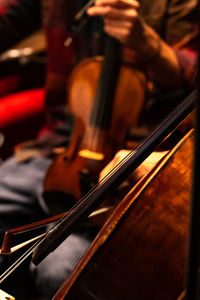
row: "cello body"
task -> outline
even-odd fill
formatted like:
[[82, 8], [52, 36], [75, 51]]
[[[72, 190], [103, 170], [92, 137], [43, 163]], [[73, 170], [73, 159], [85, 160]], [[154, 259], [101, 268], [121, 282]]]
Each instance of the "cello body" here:
[[[168, 152], [133, 188], [129, 193], [116, 207], [103, 226], [87, 251], [66, 280], [53, 299], [118, 299], [170, 299], [182, 299], [182, 293], [185, 287], [186, 247], [189, 215], [191, 170], [193, 151], [193, 130], [190, 131], [192, 118], [188, 117], [189, 124], [182, 123], [179, 130], [175, 130], [162, 142], [166, 143], [175, 138], [174, 144]], [[63, 229], [58, 224], [57, 231], [50, 230], [46, 245], [40, 241], [39, 245], [51, 247], [48, 242], [51, 238], [51, 233], [59, 232]], [[40, 249], [36, 246], [33, 258], [41, 257]], [[178, 142], [175, 137], [179, 137]]]
[[161, 300], [172, 300], [179, 299], [185, 288], [185, 276], [187, 256], [187, 239], [189, 219], [192, 160], [193, 154], [193, 134], [191, 130], [168, 153], [147, 175], [140, 180], [116, 208], [102, 228], [88, 250], [53, 298], [53, 300], [64, 299], [100, 299], [105, 300], [109, 299]]

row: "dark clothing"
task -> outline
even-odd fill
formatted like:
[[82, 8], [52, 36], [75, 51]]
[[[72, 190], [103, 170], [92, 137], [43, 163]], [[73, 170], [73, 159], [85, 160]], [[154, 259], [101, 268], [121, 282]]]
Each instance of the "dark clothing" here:
[[[74, 63], [86, 57], [102, 53], [102, 39], [101, 20], [95, 17], [95, 21], [91, 18], [88, 24], [78, 36], [74, 39], [74, 43], [72, 47], [65, 48], [63, 43], [69, 34], [68, 28], [76, 11], [80, 8], [80, 3], [85, 3], [88, 1], [69, 1], [64, 3], [62, 0], [54, 0], [48, 17], [45, 22], [46, 26], [49, 44], [49, 49], [48, 66], [50, 72], [57, 73], [66, 77], [68, 76]], [[152, 1], [144, 0], [139, 2], [141, 3], [141, 12], [147, 24], [157, 31], [166, 42], [175, 48], [177, 54], [182, 53], [187, 57], [188, 64], [186, 65], [180, 57], [181, 66], [185, 69], [189, 68], [190, 70], [194, 67], [195, 59], [195, 53], [196, 47], [195, 43], [196, 31], [196, 0], [173, 1], [161, 0], [154, 0]], [[56, 50], [60, 50], [61, 55], [55, 62], [55, 54]], [[55, 44], [60, 45], [60, 48], [55, 49]], [[71, 53], [75, 52], [73, 58]], [[62, 59], [62, 64], [58, 61]], [[54, 52], [50, 50], [54, 48]]]
[[[104, 50], [103, 39], [102, 22], [100, 18], [90, 18], [88, 23], [79, 35], [74, 39], [74, 43], [68, 48], [64, 47], [64, 42], [69, 35], [68, 27], [71, 23], [75, 14], [87, 1], [85, 0], [66, 1], [60, 0], [40, 0], [10, 0], [0, 2], [0, 33], [1, 39], [0, 48], [0, 52], [11, 46], [41, 25], [41, 14], [42, 16], [47, 38], [47, 68], [46, 91], [47, 120], [55, 125], [55, 121], [58, 115], [57, 111], [62, 111], [66, 104], [66, 82], [72, 69], [77, 62], [87, 57], [102, 54]], [[196, 55], [196, 50], [195, 39], [197, 34], [196, 21], [196, 0], [178, 0], [174, 1], [162, 0], [156, 0], [152, 1], [144, 0], [141, 3], [141, 12], [147, 24], [154, 28], [169, 45], [173, 46], [182, 68], [185, 80], [185, 85], [190, 87], [194, 84]], [[50, 1], [51, 3], [49, 10], [48, 9]]]
[[173, 46], [178, 58], [184, 74], [186, 83], [190, 84], [194, 83], [195, 70], [196, 56], [196, 44], [195, 39], [197, 35], [197, 26], [196, 22], [197, 18], [196, 13], [196, 0], [192, 0], [188, 1], [186, 0], [182, 1], [178, 0], [174, 1], [162, 0], [157, 0], [151, 1], [145, 0], [141, 2], [141, 9], [143, 13], [144, 18], [148, 25], [155, 29], [159, 34], [169, 45]]
[[[46, 90], [46, 96], [47, 112], [50, 112], [48, 121], [52, 124], [56, 120], [58, 116], [57, 112], [64, 108], [66, 104], [66, 85], [68, 77], [72, 68], [79, 60], [91, 55], [102, 53], [102, 41], [101, 20], [97, 19], [95, 23], [90, 20], [88, 25], [69, 48], [64, 47], [64, 42], [68, 35], [67, 27], [70, 23], [74, 14], [86, 1], [80, 1], [52, 0], [52, 4], [48, 16], [45, 17], [44, 24], [46, 30], [48, 45], [48, 55]], [[42, 183], [47, 169], [51, 161], [48, 157], [42, 157], [34, 158], [22, 163], [17, 163], [14, 157], [3, 163], [0, 173], [0, 207], [1, 235], [6, 228], [12, 228], [32, 221], [49, 214], [42, 196]], [[195, 34], [195, 9], [196, 1], [192, 0], [177, 0], [173, 1], [161, 0], [142, 0], [141, 5], [142, 13], [147, 23], [157, 30], [167, 42], [174, 47], [182, 67], [186, 82], [191, 85], [190, 80], [195, 72], [194, 68], [195, 62], [195, 46], [193, 42]], [[50, 299], [68, 274], [72, 269], [90, 243], [95, 233], [91, 236], [88, 229], [84, 227], [84, 232], [75, 233], [68, 239], [45, 260], [40, 264], [36, 270], [36, 284], [39, 288], [39, 292], [43, 295], [44, 299]], [[17, 38], [21, 38], [20, 31], [25, 20], [29, 23], [28, 29], [32, 30], [34, 26], [31, 20], [38, 20], [40, 13], [36, 10], [39, 10], [39, 1], [35, 0], [24, 0], [19, 3], [20, 10], [17, 5], [12, 5], [12, 12], [5, 13], [0, 20], [0, 24], [6, 21], [6, 25], [2, 30], [0, 25], [0, 33], [2, 37], [8, 23], [10, 35], [18, 30]], [[27, 11], [28, 17], [21, 19], [21, 15], [25, 12], [22, 5], [26, 8], [30, 8], [30, 12]], [[1, 40], [1, 49], [8, 47], [7, 42]], [[14, 16], [21, 11], [19, 20], [14, 23]], [[15, 290], [11, 292], [18, 299], [28, 299], [23, 295], [18, 297], [14, 294]], [[10, 39], [10, 43], [16, 42], [16, 37]], [[29, 18], [32, 11], [34, 16]], [[59, 270], [55, 270], [58, 265]]]
[[0, 48], [0, 53], [13, 45], [41, 26], [40, 5], [40, 0], [22, 0], [16, 1], [10, 0], [0, 1], [0, 35], [1, 39]]
[[[84, 58], [97, 55], [102, 54], [104, 50], [104, 35], [102, 29], [102, 23], [100, 18], [91, 18], [88, 23], [79, 35], [77, 35], [72, 46], [66, 48], [63, 43], [69, 35], [68, 28], [72, 21], [74, 15], [87, 0], [66, 1], [60, 0], [53, 0], [49, 14], [45, 21], [45, 26], [47, 34], [48, 44], [48, 68], [46, 86], [46, 105], [48, 109], [48, 120], [55, 122], [54, 111], [62, 110], [66, 103], [66, 81], [74, 65]], [[175, 52], [179, 60], [185, 81], [184, 90], [185, 88], [185, 95], [194, 84], [194, 80], [196, 73], [196, 48], [195, 39], [197, 34], [196, 29], [196, 0], [178, 0], [174, 1], [160, 0], [145, 0], [140, 1], [141, 7], [141, 12], [147, 24], [153, 27], [169, 45], [173, 46]], [[150, 95], [150, 101], [149, 106], [152, 106], [151, 102], [159, 102], [161, 98], [156, 95], [162, 91], [162, 88], [155, 83], [156, 90], [155, 95]], [[169, 114], [168, 105], [163, 102], [163, 110]], [[173, 100], [175, 106], [177, 105], [176, 96]], [[162, 104], [159, 103], [159, 108], [162, 108]]]

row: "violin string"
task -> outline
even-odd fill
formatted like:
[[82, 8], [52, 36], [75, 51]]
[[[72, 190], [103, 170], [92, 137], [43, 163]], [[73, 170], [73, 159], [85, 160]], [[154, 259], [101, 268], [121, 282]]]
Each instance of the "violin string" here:
[[[115, 165], [113, 169], [108, 172], [98, 183], [94, 185], [94, 187], [81, 198], [68, 212], [69, 213], [73, 211], [74, 211], [74, 209], [82, 203], [84, 203], [91, 195], [95, 193], [98, 188], [99, 188], [106, 182], [115, 174], [116, 174], [119, 169], [130, 159], [135, 155], [137, 150], [141, 147], [142, 147], [146, 140], [145, 138], [145, 140], [140, 142], [134, 149], [130, 150], [130, 154], [129, 152], [119, 163]], [[65, 214], [55, 225], [52, 229], [58, 225], [65, 217]], [[150, 139], [151, 137], [157, 129], [155, 129], [149, 135]], [[162, 127], [162, 122], [159, 127], [159, 128]]]
[[38, 241], [34, 244], [24, 253], [5, 271], [1, 276], [0, 274], [0, 283], [1, 283], [14, 271], [15, 271], [16, 268], [23, 262], [32, 254], [34, 250], [37, 246], [39, 244], [40, 240]]
[[87, 193], [66, 213], [49, 231], [51, 231], [59, 225], [66, 216], [66, 215], [71, 213], [75, 210], [77, 206], [80, 206], [80, 204], [84, 204], [84, 202], [86, 202], [88, 198], [92, 196], [96, 191], [98, 189], [117, 172], [124, 163], [129, 160], [129, 158], [133, 157], [133, 156], [135, 153], [134, 148], [131, 152], [115, 166], [104, 178], [100, 181]]
[[96, 152], [99, 152], [103, 149], [99, 149], [99, 144], [98, 144], [100, 140], [102, 133], [101, 133], [99, 128], [98, 127], [95, 131], [95, 138], [94, 139], [95, 141], [93, 150], [94, 148]]
[[[74, 207], [75, 208], [80, 202], [85, 201], [85, 199], [93, 193], [99, 186], [103, 184], [113, 176], [129, 159], [133, 157], [140, 148], [142, 148], [148, 138], [150, 141], [151, 137], [155, 134], [155, 132], [160, 130], [163, 126], [164, 122], [170, 118], [167, 118], [157, 126], [148, 136], [148, 137], [143, 140], [134, 148], [131, 150], [130, 151], [116, 166], [100, 181], [82, 198]], [[179, 110], [185, 105], [185, 102], [190, 100], [194, 98], [195, 92], [194, 90], [186, 99], [183, 103], [182, 103], [171, 113], [171, 117], [173, 117], [177, 112]]]
[[[15, 271], [17, 267], [18, 267], [24, 262], [26, 258], [32, 254], [36, 247], [40, 242], [40, 240], [39, 240], [28, 249], [23, 255], [18, 258], [18, 260], [13, 263], [4, 273], [0, 275], [0, 284], [13, 272]], [[89, 215], [89, 218], [100, 214], [106, 212], [114, 207], [112, 206], [107, 206], [96, 210]], [[27, 243], [30, 243], [37, 239], [39, 239], [45, 236], [48, 233], [44, 233], [44, 234], [38, 236], [33, 239], [26, 242], [26, 244], [27, 246]], [[22, 244], [21, 244], [17, 246], [21, 248], [21, 247], [26, 246]]]
[[160, 123], [156, 126], [156, 128], [149, 133], [147, 137], [143, 140], [122, 159], [105, 177], [101, 180], [87, 193], [65, 214], [50, 230], [54, 230], [65, 218], [68, 213], [69, 215], [74, 212], [74, 211], [77, 207], [78, 206], [84, 205], [85, 201], [86, 203], [89, 197], [90, 197], [103, 185], [113, 176], [114, 176], [121, 167], [126, 164], [127, 161], [132, 158], [136, 154], [138, 150], [144, 146], [146, 142], [152, 138], [154, 134], [162, 128], [169, 119], [174, 117], [176, 115], [177, 111], [181, 110], [184, 106], [186, 102], [189, 102], [194, 99], [195, 94], [194, 90], [176, 109], [167, 117]]
[[98, 135], [98, 130], [95, 130], [93, 135], [92, 144], [92, 148], [91, 149], [96, 152], [97, 150], [97, 140], [96, 139]]
[[[50, 230], [46, 232], [45, 236], [57, 226], [64, 219], [66, 215], [73, 211], [77, 206], [85, 202], [88, 198], [90, 196], [108, 180], [119, 170], [121, 166], [122, 166], [132, 157], [136, 154], [137, 150], [145, 144], [146, 140], [151, 138], [153, 134], [163, 126], [164, 122], [170, 118], [167, 118], [162, 122], [149, 134], [147, 138], [146, 138], [141, 142], [122, 159], [105, 177], [90, 190], [87, 194], [68, 211]], [[0, 276], [0, 283], [2, 283], [24, 260], [30, 255], [31, 255], [38, 245], [45, 237], [44, 237], [33, 245], [8, 269]], [[177, 107], [173, 112], [171, 116], [175, 115], [178, 109], [180, 109], [184, 106], [185, 102], [190, 100], [194, 97], [195, 91], [189, 95], [184, 102]]]
[[[142, 141], [136, 146], [136, 147], [131, 150], [130, 151], [116, 166], [103, 178], [102, 179], [99, 183], [103, 184], [106, 181], [122, 167], [128, 160], [134, 156], [139, 148], [142, 148], [146, 141], [146, 139]], [[163, 123], [163, 121], [158, 127], [151, 132], [148, 138], [150, 139], [155, 133], [157, 131], [162, 127]], [[194, 97], [194, 93], [193, 93], [187, 97], [188, 100]], [[174, 111], [173, 115], [175, 115], [178, 109], [178, 108]], [[183, 106], [185, 102], [180, 105], [181, 106]]]
[[125, 163], [126, 162], [135, 154], [135, 151], [133, 150], [131, 150], [130, 153], [127, 154], [114, 168], [112, 168], [107, 175], [105, 175], [99, 183], [102, 184], [103, 184], [120, 169]]
[[73, 209], [77, 207], [80, 202], [84, 201], [95, 192], [98, 188], [112, 177], [124, 164], [136, 154], [139, 149], [143, 147], [147, 140], [147, 139], [150, 140], [154, 134], [162, 128], [165, 122], [171, 118], [176, 115], [177, 111], [179, 111], [183, 106], [184, 108], [185, 103], [190, 101], [190, 100], [194, 98], [195, 94], [195, 91], [193, 91], [175, 110], [171, 113], [170, 117], [168, 117], [161, 122], [158, 126], [149, 133], [147, 137], [143, 140], [124, 157], [112, 170], [87, 193], [86, 193], [84, 197], [77, 202], [73, 207]]
[[92, 135], [90, 148], [93, 152], [94, 151], [98, 148], [96, 148], [97, 144], [96, 146], [96, 140], [97, 130], [94, 129], [92, 132]]
[[[9, 254], [11, 254], [17, 251], [31, 243], [45, 236], [46, 235], [46, 231], [45, 233], [39, 235], [33, 238], [22, 243], [17, 245], [10, 248], [10, 250]], [[98, 209], [92, 212], [88, 217], [88, 218], [92, 218], [93, 217], [99, 215], [108, 211], [114, 207], [112, 206], [105, 206], [103, 207]], [[0, 250], [0, 254], [4, 254], [5, 253], [1, 253], [1, 248]]]

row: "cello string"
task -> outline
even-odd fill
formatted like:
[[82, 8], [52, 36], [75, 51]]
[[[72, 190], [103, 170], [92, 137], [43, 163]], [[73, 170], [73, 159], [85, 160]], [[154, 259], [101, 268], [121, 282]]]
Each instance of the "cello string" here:
[[[70, 215], [77, 206], [82, 206], [83, 202], [85, 202], [88, 198], [90, 196], [96, 191], [104, 185], [104, 183], [108, 181], [120, 168], [120, 166], [123, 166], [130, 158], [134, 156], [137, 152], [145, 143], [149, 139], [151, 139], [153, 134], [161, 128], [168, 121], [175, 116], [177, 112], [184, 108], [184, 112], [185, 110], [185, 104], [188, 104], [187, 108], [189, 109], [193, 102], [192, 103], [190, 102], [194, 100], [195, 91], [193, 91], [175, 110], [156, 127], [147, 137], [134, 149], [119, 163], [118, 163], [114, 169], [110, 172], [97, 184], [70, 210], [58, 221], [56, 225], [52, 227], [48, 232], [47, 230], [45, 237], [38, 241], [31, 247], [7, 270], [0, 276], [0, 283], [24, 261], [29, 255], [33, 253], [33, 251], [38, 248], [37, 247], [45, 238], [51, 231], [54, 231], [54, 228], [58, 227], [67, 214], [70, 216]], [[182, 111], [180, 114], [181, 114], [182, 117]]]
[[[150, 132], [147, 137], [138, 144], [135, 148], [131, 150], [129, 154], [114, 167], [104, 178], [100, 181], [87, 193], [73, 206], [73, 208], [68, 211], [69, 215], [77, 206], [81, 205], [100, 188], [120, 170], [120, 168], [124, 166], [128, 161], [134, 157], [137, 153], [148, 141], [152, 139], [152, 138], [169, 120], [174, 118], [178, 112], [185, 109], [185, 106], [188, 106], [193, 105], [194, 100], [196, 93], [195, 89], [189, 96], [172, 111], [170, 115], [166, 117], [163, 121], [158, 124], [155, 129]], [[65, 217], [65, 214], [55, 225], [56, 228], [58, 224], [62, 222], [62, 221]]]
[[[29, 240], [28, 240], [25, 242], [18, 244], [17, 245], [10, 248], [10, 252], [9, 253], [1, 252], [1, 248], [0, 251], [0, 255], [3, 254], [11, 254], [16, 251], [17, 251], [22, 248], [31, 243], [45, 236], [46, 234], [46, 232], [40, 235], [36, 236], [33, 238]], [[108, 211], [114, 207], [115, 206], [105, 206], [101, 208], [96, 210], [89, 215], [88, 218], [89, 218], [99, 215]], [[20, 233], [19, 231], [18, 235]]]
[[[40, 240], [34, 244], [24, 253], [2, 274], [0, 276], [0, 284], [12, 273], [31, 255], [37, 246], [40, 242]], [[89, 215], [89, 218], [106, 212], [113, 208], [113, 206], [107, 206], [96, 210]], [[47, 232], [43, 234], [34, 238], [34, 239], [27, 241], [25, 245], [25, 243], [18, 245], [19, 249], [27, 245], [29, 243], [46, 235], [47, 235], [48, 232]], [[16, 251], [15, 249], [13, 252]], [[14, 246], [13, 248], [15, 248]], [[50, 230], [51, 232], [51, 229]]]
[[32, 254], [34, 250], [37, 246], [39, 244], [40, 240], [38, 241], [34, 244], [24, 253], [5, 271], [1, 276], [0, 274], [0, 283], [2, 283], [14, 270]]
[[[168, 121], [175, 116], [177, 112], [184, 108], [185, 104], [191, 105], [190, 104], [191, 101], [194, 100], [194, 97], [196, 94], [194, 90], [177, 108], [173, 110], [173, 112], [160, 123], [156, 127], [147, 137], [143, 140], [133, 149], [128, 153], [126, 157], [117, 164], [111, 171], [88, 192], [67, 212], [69, 213], [82, 203], [84, 202], [93, 194], [106, 182], [114, 175], [119, 171], [121, 167], [125, 165], [130, 159], [134, 157], [137, 153], [146, 143], [149, 140], [153, 137], [155, 133], [161, 129], [165, 124]], [[58, 223], [62, 221], [65, 217], [65, 214], [58, 222]], [[58, 224], [54, 225], [57, 226], [57, 225]]]
[[[102, 179], [99, 183], [103, 183], [102, 184], [106, 181], [120, 169], [126, 162], [136, 154], [139, 149], [143, 147], [143, 146], [146, 142], [146, 138], [140, 142], [136, 147], [131, 150], [130, 151], [117, 165], [103, 178]], [[147, 138], [150, 139], [155, 133], [155, 132], [161, 128], [164, 122], [163, 122], [159, 124], [159, 127], [156, 127], [150, 134]], [[189, 100], [193, 98], [194, 98], [195, 91], [191, 93], [186, 100], [188, 99]], [[173, 113], [174, 116], [179, 109], [181, 105], [182, 108], [183, 107], [185, 102], [185, 100]]]

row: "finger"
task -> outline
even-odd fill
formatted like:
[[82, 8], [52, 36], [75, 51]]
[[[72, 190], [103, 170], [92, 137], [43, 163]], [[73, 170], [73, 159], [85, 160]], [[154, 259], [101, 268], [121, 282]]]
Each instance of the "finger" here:
[[110, 173], [114, 166], [115, 165], [113, 161], [110, 161], [106, 166], [104, 169], [103, 168], [99, 175], [99, 181], [100, 181], [104, 178]]
[[101, 7], [96, 6], [98, 7], [93, 7], [88, 10], [88, 14], [91, 16], [102, 16], [111, 19], [121, 20], [121, 19], [129, 21], [132, 21], [138, 17], [138, 11], [134, 9], [119, 9], [109, 6], [99, 6]]
[[130, 152], [131, 151], [127, 150], [123, 149], [123, 150], [118, 151], [110, 162], [104, 167], [100, 173], [99, 178], [99, 180], [101, 180], [111, 172], [116, 167], [118, 163], [122, 161]]
[[[104, 0], [107, 2], [103, 2], [102, 1], [103, 5], [100, 5], [98, 1], [97, 4], [99, 5], [97, 5], [90, 7], [87, 11], [88, 15], [93, 16], [98, 16], [96, 15], [102, 16], [113, 15], [120, 16], [123, 14], [127, 15], [132, 14], [136, 14], [136, 13], [138, 10], [138, 4], [136, 5], [132, 5], [126, 6], [124, 3], [124, 7], [121, 2], [122, 0], [120, 0], [114, 2], [114, 0]], [[121, 3], [121, 7], [119, 4], [117, 6], [117, 2], [119, 2]], [[131, 0], [123, 0], [124, 1], [133, 1]], [[123, 7], [124, 9], [124, 10], [122, 9]], [[130, 12], [127, 11], [131, 10], [130, 11]], [[99, 1], [101, 0], [97, 0]]]
[[87, 14], [90, 16], [105, 16], [111, 13], [112, 7], [108, 6], [94, 6], [92, 7], [87, 10]]
[[107, 20], [109, 21], [105, 21], [104, 24], [104, 29], [107, 28], [111, 28], [115, 29], [114, 28], [118, 30], [118, 29], [122, 29], [130, 31], [134, 27], [132, 23], [122, 20], [117, 21], [115, 20]]
[[124, 7], [131, 7], [137, 9], [139, 8], [139, 2], [135, 0], [96, 0], [95, 5], [98, 6], [110, 6], [119, 8]]
[[109, 35], [114, 38], [118, 40], [123, 44], [126, 44], [127, 40], [130, 35], [130, 29], [128, 28], [124, 28], [116, 27], [105, 25], [104, 27], [104, 31]]
[[108, 22], [107, 23], [110, 21], [115, 20], [117, 21], [116, 24], [121, 21], [126, 21], [130, 23], [130, 26], [138, 16], [138, 12], [136, 10], [122, 9], [119, 10], [119, 9], [112, 8], [104, 17], [104, 22]]

